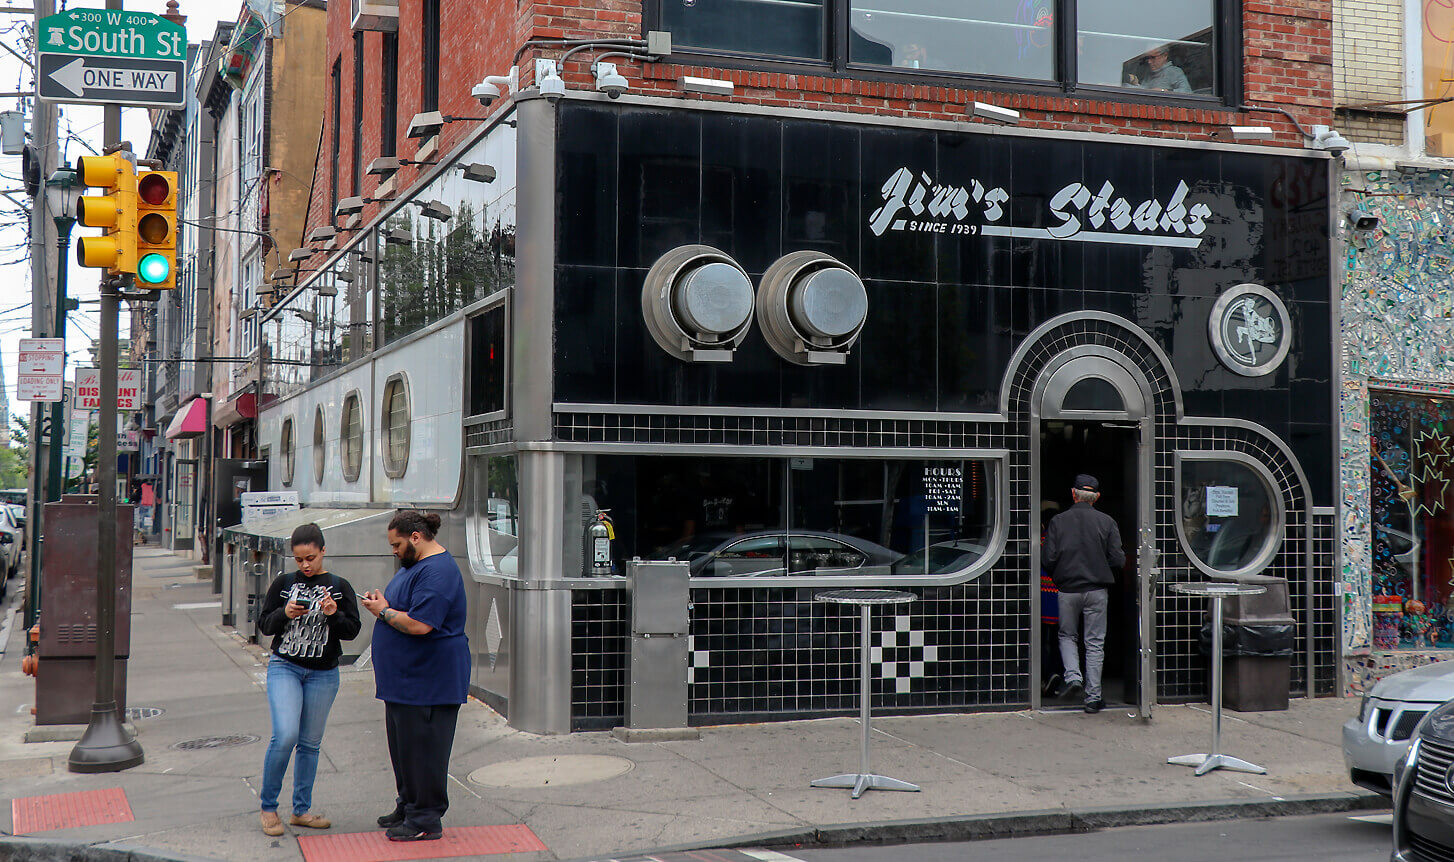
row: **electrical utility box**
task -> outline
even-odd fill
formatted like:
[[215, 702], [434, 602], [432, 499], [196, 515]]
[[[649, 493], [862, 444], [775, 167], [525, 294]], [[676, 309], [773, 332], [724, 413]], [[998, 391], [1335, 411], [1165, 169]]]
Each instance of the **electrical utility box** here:
[[680, 728], [687, 726], [689, 601], [689, 565], [685, 562], [644, 561], [636, 559], [628, 562], [627, 571], [632, 604], [632, 624], [628, 673], [629, 691], [626, 714], [626, 726], [631, 729]]
[[[64, 495], [59, 502], [45, 503], [43, 522], [45, 526], [37, 679], [36, 684], [36, 725], [88, 724], [96, 688], [97, 633], [98, 497], [91, 495]], [[117, 703], [124, 716], [132, 599], [132, 506], [118, 504], [116, 537], [115, 690]]]

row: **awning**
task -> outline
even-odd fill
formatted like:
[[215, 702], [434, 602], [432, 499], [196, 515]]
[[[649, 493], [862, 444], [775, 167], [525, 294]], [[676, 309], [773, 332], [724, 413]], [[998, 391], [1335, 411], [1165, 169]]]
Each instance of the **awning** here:
[[251, 392], [245, 392], [237, 397], [216, 405], [213, 411], [212, 423], [216, 428], [226, 428], [244, 420], [255, 419], [257, 415], [256, 402], [256, 395]]
[[166, 439], [175, 439], [183, 437], [193, 437], [201, 435], [206, 432], [207, 399], [199, 396], [193, 399], [175, 414], [165, 433]]

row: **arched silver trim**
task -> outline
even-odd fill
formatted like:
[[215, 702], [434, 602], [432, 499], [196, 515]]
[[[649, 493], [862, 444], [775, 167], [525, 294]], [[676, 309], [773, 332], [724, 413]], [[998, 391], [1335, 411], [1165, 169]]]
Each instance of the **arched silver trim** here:
[[[1067, 350], [1050, 361], [1037, 379], [1031, 402], [1032, 412], [1038, 410], [1043, 419], [1140, 419], [1149, 415], [1152, 396], [1150, 384], [1142, 372], [1119, 353], [1099, 346], [1087, 345]], [[1088, 376], [1104, 380], [1115, 388], [1121, 397], [1124, 409], [1117, 411], [1066, 410], [1063, 405], [1065, 397], [1074, 385]]]
[[[1241, 283], [1229, 288], [1218, 297], [1211, 310], [1208, 320], [1208, 334], [1211, 345], [1222, 364], [1236, 374], [1247, 377], [1260, 377], [1275, 372], [1282, 364], [1290, 348], [1292, 334], [1289, 314], [1285, 305], [1276, 294], [1264, 286], [1252, 283]], [[1272, 358], [1258, 365], [1248, 365], [1237, 358], [1223, 336], [1222, 319], [1229, 306], [1238, 300], [1248, 296], [1256, 296], [1267, 300], [1277, 314], [1281, 333], [1280, 342]]]
[[[1110, 313], [1095, 311], [1081, 311], [1060, 315], [1049, 320], [1037, 327], [1024, 339], [1011, 357], [1000, 387], [999, 411], [1005, 418], [1009, 417], [1013, 383], [1028, 353], [1037, 346], [1045, 334], [1067, 323], [1096, 320], [1111, 323], [1126, 330], [1147, 346], [1168, 378], [1167, 386], [1173, 399], [1175, 416], [1179, 421], [1184, 415], [1180, 383], [1170, 359], [1157, 343], [1137, 325], [1126, 319]], [[1082, 348], [1073, 348], [1068, 354]]]
[[[1222, 578], [1261, 573], [1281, 551], [1286, 540], [1287, 510], [1282, 490], [1275, 478], [1260, 461], [1245, 453], [1221, 450], [1176, 450], [1174, 468], [1175, 472], [1174, 485], [1175, 500], [1178, 509], [1174, 518], [1177, 537], [1181, 550], [1196, 569], [1209, 577]], [[1184, 521], [1180, 509], [1184, 493], [1182, 477], [1183, 461], [1222, 461], [1233, 462], [1248, 467], [1260, 480], [1273, 503], [1273, 524], [1261, 549], [1249, 564], [1237, 569], [1229, 570], [1218, 569], [1203, 561], [1192, 549], [1184, 527]]]

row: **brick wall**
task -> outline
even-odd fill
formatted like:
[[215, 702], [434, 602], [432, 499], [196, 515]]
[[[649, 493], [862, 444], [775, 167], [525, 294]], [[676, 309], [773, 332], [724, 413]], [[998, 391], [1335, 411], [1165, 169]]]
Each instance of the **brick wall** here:
[[1404, 3], [1399, 0], [1338, 0], [1334, 7], [1333, 26], [1333, 55], [1335, 64], [1334, 95], [1339, 106], [1404, 99]]
[[[1208, 140], [1222, 127], [1234, 124], [1270, 125], [1278, 132], [1273, 146], [1299, 147], [1305, 142], [1281, 114], [1101, 100], [1077, 96], [1012, 93], [996, 90], [866, 80], [817, 74], [744, 71], [667, 63], [647, 64], [614, 57], [636, 94], [683, 98], [676, 80], [689, 74], [732, 80], [737, 92], [729, 99], [737, 103], [943, 120], [964, 120], [966, 104], [979, 99], [1022, 111], [1021, 127], [1076, 132], [1118, 133], [1174, 139]], [[642, 37], [643, 31], [641, 0], [525, 0], [515, 7], [478, 0], [442, 0], [440, 110], [447, 115], [484, 116], [487, 111], [469, 97], [470, 88], [485, 75], [506, 73], [516, 49], [530, 39]], [[1333, 123], [1333, 13], [1331, 0], [1243, 0], [1244, 104], [1286, 108], [1305, 125]], [[420, 108], [421, 0], [400, 0], [398, 129], [398, 156], [411, 159], [419, 143], [404, 137], [410, 119]], [[344, 80], [342, 129], [352, 129], [352, 46], [348, 3], [330, 3], [327, 66], [343, 56]], [[363, 162], [378, 155], [379, 34], [368, 33], [365, 54], [372, 61], [365, 78]], [[310, 204], [308, 229], [334, 222], [328, 208], [327, 170], [319, 172]], [[582, 52], [561, 71], [570, 88], [592, 89], [589, 68], [595, 52]], [[560, 47], [525, 50], [520, 63], [522, 87], [533, 83], [533, 58], [561, 56]], [[441, 132], [439, 154], [446, 154], [477, 126], [473, 123], [453, 123]], [[344, 191], [350, 187], [351, 134], [345, 134], [339, 175]], [[398, 173], [398, 190], [402, 197], [419, 175], [419, 169], [406, 167]], [[378, 178], [365, 177], [365, 196], [373, 196]], [[370, 204], [362, 219], [366, 224], [377, 210]], [[331, 117], [325, 117], [324, 142], [329, 140]]]

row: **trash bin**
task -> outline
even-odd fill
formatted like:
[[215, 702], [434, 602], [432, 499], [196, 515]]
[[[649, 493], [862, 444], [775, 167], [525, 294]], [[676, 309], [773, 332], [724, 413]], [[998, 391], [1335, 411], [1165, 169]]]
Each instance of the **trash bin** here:
[[[1223, 701], [1226, 708], [1238, 711], [1276, 711], [1289, 709], [1290, 668], [1294, 642], [1294, 621], [1291, 615], [1287, 584], [1285, 579], [1262, 575], [1231, 575], [1217, 578], [1223, 581], [1263, 586], [1266, 592], [1256, 595], [1230, 597], [1223, 600]], [[1202, 652], [1210, 652], [1210, 621], [1202, 626]]]

